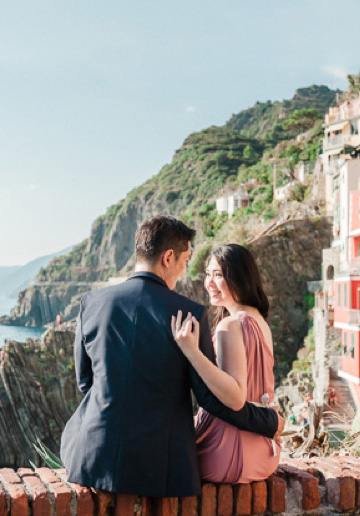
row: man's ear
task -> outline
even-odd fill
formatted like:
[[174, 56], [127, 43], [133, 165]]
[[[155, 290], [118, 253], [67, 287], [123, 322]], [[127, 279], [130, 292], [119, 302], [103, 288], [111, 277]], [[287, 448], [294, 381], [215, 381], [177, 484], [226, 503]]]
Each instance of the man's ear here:
[[162, 255], [161, 260], [162, 265], [166, 267], [167, 268], [170, 266], [174, 257], [174, 251], [171, 249], [164, 251]]

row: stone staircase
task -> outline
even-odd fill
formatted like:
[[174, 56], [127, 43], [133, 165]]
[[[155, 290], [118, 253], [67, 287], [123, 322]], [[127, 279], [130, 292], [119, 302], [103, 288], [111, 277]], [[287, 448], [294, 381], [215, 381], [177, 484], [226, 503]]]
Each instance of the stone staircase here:
[[335, 389], [337, 398], [335, 406], [324, 405], [324, 421], [327, 426], [333, 429], [343, 430], [348, 429], [352, 422], [355, 412], [355, 405], [350, 391], [346, 381], [332, 374], [331, 373], [330, 382], [330, 387]]

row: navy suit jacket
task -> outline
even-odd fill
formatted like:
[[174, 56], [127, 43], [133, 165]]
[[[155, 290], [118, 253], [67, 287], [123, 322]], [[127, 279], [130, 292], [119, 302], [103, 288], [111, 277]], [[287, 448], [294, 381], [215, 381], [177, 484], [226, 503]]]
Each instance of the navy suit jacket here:
[[192, 411], [191, 388], [199, 402], [206, 410], [241, 429], [272, 437], [277, 429], [277, 416], [274, 411], [247, 404], [238, 412], [226, 408], [208, 389], [179, 349], [171, 334], [170, 319], [180, 309], [192, 312], [200, 322], [200, 348], [210, 360], [215, 361], [206, 308], [170, 290], [161, 278], [151, 273], [137, 271], [123, 284], [85, 294], [82, 300], [74, 347], [77, 382], [84, 398], [64, 429], [61, 444], [61, 457], [69, 476], [69, 481], [88, 486], [116, 492], [159, 497], [190, 496], [201, 492]]

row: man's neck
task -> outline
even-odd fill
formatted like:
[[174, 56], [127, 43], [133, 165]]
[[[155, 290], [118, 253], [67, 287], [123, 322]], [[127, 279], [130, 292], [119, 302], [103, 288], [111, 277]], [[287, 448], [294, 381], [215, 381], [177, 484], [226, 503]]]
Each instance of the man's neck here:
[[135, 264], [135, 272], [149, 272], [158, 276], [166, 282], [161, 265], [158, 264], [152, 265], [145, 262], [139, 262]]

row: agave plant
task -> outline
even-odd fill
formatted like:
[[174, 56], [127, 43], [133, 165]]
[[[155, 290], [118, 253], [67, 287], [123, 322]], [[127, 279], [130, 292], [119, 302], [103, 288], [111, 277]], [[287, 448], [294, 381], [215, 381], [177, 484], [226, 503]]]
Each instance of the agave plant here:
[[[39, 438], [37, 438], [37, 443], [32, 443], [36, 451], [48, 466], [53, 469], [59, 469], [64, 467], [59, 457], [56, 456], [49, 448], [45, 446]], [[37, 467], [30, 461], [31, 466], [35, 469]]]

